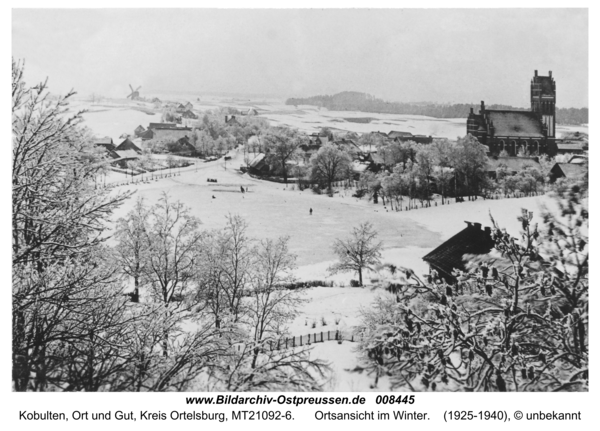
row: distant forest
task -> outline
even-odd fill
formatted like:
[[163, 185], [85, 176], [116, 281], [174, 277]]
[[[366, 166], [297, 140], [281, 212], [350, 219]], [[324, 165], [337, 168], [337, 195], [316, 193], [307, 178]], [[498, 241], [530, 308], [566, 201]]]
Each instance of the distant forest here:
[[[419, 103], [386, 102], [371, 95], [359, 92], [342, 92], [331, 96], [324, 95], [302, 98], [290, 98], [286, 101], [286, 105], [313, 105], [339, 111], [355, 111], [390, 114], [422, 115], [437, 118], [466, 118], [471, 107], [478, 113], [480, 105], [466, 104], [438, 104], [425, 102]], [[579, 125], [588, 123], [588, 108], [556, 108], [557, 123], [568, 125]], [[526, 110], [523, 108], [517, 108], [510, 106], [493, 104], [485, 106], [490, 109]]]

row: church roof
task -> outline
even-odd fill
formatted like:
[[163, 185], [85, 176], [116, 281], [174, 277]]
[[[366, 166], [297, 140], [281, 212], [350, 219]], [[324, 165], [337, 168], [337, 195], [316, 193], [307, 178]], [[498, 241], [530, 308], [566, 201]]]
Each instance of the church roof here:
[[493, 110], [485, 110], [486, 117], [493, 122], [495, 136], [534, 137], [544, 138], [542, 124], [535, 113], [527, 111]]

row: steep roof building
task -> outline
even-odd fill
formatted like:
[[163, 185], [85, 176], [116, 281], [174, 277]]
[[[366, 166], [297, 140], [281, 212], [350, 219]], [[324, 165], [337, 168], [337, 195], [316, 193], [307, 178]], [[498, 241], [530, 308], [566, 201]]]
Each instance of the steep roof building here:
[[549, 154], [556, 155], [555, 124], [556, 85], [551, 70], [547, 76], [539, 76], [536, 69], [531, 84], [531, 110], [487, 110], [482, 100], [480, 111], [476, 114], [472, 108], [467, 119], [467, 133], [472, 135], [489, 148], [489, 153], [497, 155], [504, 151], [513, 157], [519, 154], [530, 155]]

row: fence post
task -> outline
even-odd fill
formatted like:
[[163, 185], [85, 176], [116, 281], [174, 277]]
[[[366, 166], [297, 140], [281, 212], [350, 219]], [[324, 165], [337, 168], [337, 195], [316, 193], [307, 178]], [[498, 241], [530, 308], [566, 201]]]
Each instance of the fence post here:
[[299, 337], [300, 341], [300, 346], [302, 346], [302, 336]]
[[295, 347], [295, 335], [292, 339], [292, 347]]
[[327, 331], [328, 337], [328, 342], [330, 339], [330, 331], [329, 330]]
[[321, 342], [323, 342], [323, 332], [321, 332]]
[[287, 350], [288, 344], [288, 339], [286, 336], [285, 343], [285, 347]]

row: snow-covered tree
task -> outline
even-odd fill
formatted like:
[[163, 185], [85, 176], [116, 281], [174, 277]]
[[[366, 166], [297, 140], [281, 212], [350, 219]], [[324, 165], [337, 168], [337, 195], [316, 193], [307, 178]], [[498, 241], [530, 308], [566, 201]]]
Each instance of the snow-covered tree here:
[[376, 242], [377, 233], [370, 222], [365, 222], [354, 228], [350, 237], [344, 240], [340, 239], [336, 239], [333, 248], [334, 253], [338, 256], [339, 261], [331, 266], [328, 271], [333, 274], [341, 272], [353, 272], [358, 274], [359, 278], [359, 285], [363, 286], [363, 272], [366, 268], [372, 270], [374, 266], [380, 263], [382, 244], [381, 242]]

